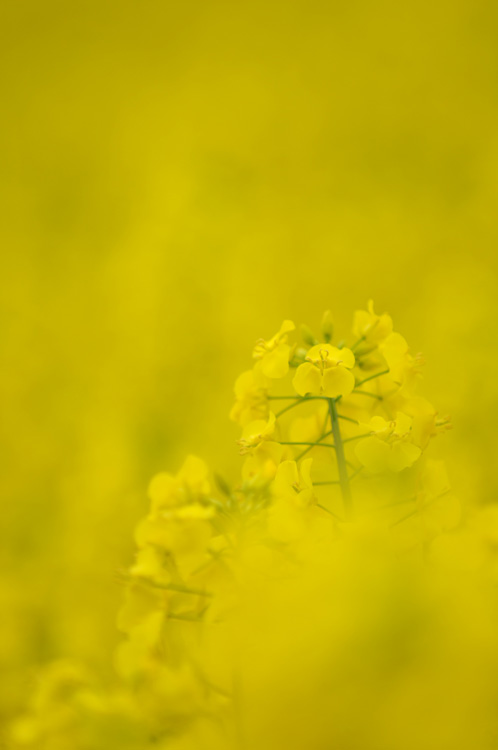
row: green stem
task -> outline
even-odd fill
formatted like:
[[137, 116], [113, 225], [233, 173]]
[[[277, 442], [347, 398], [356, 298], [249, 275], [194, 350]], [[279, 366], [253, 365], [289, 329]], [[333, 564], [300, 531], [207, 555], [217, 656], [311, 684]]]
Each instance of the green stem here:
[[335, 450], [337, 459], [339, 478], [346, 516], [348, 520], [352, 519], [353, 513], [352, 500], [349, 479], [340, 428], [335, 399], [329, 397], [328, 401], [331, 423], [334, 439]]
[[332, 516], [341, 522], [343, 522], [343, 519], [339, 517], [339, 516], [323, 505], [317, 502], [316, 506]]
[[338, 414], [338, 418], [341, 419], [351, 422], [357, 425], [359, 424], [358, 420], [352, 418], [347, 416]]
[[358, 387], [369, 381], [370, 381], [381, 376], [389, 373], [390, 372], [389, 368], [384, 370], [376, 373], [358, 382], [355, 387]]
[[325, 400], [325, 397], [321, 397], [319, 396], [315, 397], [311, 396], [299, 397], [285, 396], [279, 397], [275, 396], [268, 396], [268, 400], [292, 400], [292, 403], [288, 405], [274, 415], [278, 418], [288, 411], [305, 402], [313, 400]]
[[327, 400], [327, 396], [311, 396], [305, 395], [307, 396], [267, 396], [268, 400], [297, 400], [301, 401], [322, 400]]
[[355, 389], [352, 393], [353, 394], [364, 395], [379, 400], [383, 400], [383, 397], [377, 394], [371, 393], [367, 391], [359, 390]]
[[317, 442], [309, 442], [311, 441], [305, 442], [283, 441], [279, 441], [281, 445], [305, 446], [318, 447], [326, 447], [335, 448], [334, 444]]
[[318, 439], [316, 444], [315, 443], [311, 445], [308, 447], [297, 456], [296, 455], [295, 460], [296, 462], [302, 459], [308, 452], [312, 450], [313, 447], [317, 444], [321, 444], [322, 441], [327, 437], [332, 434], [332, 430], [325, 432]]
[[354, 469], [354, 471], [349, 476], [349, 480], [351, 481], [362, 471], [364, 467], [362, 466], [357, 467], [359, 468]]
[[269, 395], [268, 397], [267, 395], [268, 400], [299, 400], [303, 397], [297, 396], [273, 396]]
[[276, 418], [280, 417], [281, 416], [288, 411], [299, 405], [305, 399], [299, 399], [288, 405], [275, 414]]
[[353, 351], [354, 352], [360, 344], [364, 341], [365, 341], [365, 336], [361, 336], [351, 347], [351, 351]]
[[366, 437], [368, 437], [372, 435], [371, 431], [370, 433], [366, 433], [348, 438], [343, 440], [342, 442], [345, 443], [349, 442]]

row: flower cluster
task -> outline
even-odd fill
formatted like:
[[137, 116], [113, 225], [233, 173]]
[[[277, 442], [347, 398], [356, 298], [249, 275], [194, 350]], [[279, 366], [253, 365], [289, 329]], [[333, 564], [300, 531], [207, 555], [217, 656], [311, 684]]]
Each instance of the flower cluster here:
[[498, 512], [495, 506], [462, 520], [461, 506], [451, 489], [443, 462], [425, 458], [431, 440], [451, 425], [419, 392], [422, 358], [413, 354], [387, 314], [377, 315], [371, 302], [354, 316], [351, 343], [334, 339], [331, 312], [324, 314], [319, 338], [307, 327], [301, 328], [303, 343], [292, 341], [296, 326], [286, 319], [274, 337], [256, 342], [253, 367], [240, 375], [235, 384], [235, 401], [230, 416], [242, 429], [238, 444], [243, 460], [241, 480], [232, 486], [219, 476], [212, 477], [203, 461], [190, 455], [176, 475], [161, 472], [149, 485], [150, 510], [136, 530], [137, 554], [131, 567], [120, 576], [126, 592], [117, 625], [124, 635], [114, 658], [119, 683], [103, 693], [72, 665], [53, 669], [29, 712], [17, 722], [12, 732], [14, 747], [100, 747], [103, 736], [125, 748], [159, 747], [170, 750], [244, 747], [243, 697], [251, 682], [250, 655], [254, 639], [254, 612], [264, 621], [282, 591], [288, 598], [280, 611], [295, 610], [307, 596], [313, 612], [314, 581], [347, 607], [337, 569], [356, 582], [359, 567], [391, 566], [391, 560], [417, 557], [446, 569], [485, 569], [498, 581]]
[[[230, 417], [242, 426], [241, 453], [246, 456], [243, 477], [255, 483], [274, 479], [282, 461], [294, 461], [298, 465], [302, 458], [313, 459], [311, 473], [318, 503], [337, 516], [350, 519], [355, 513], [351, 487], [353, 479], [359, 484], [374, 476], [396, 474], [413, 467], [411, 484], [416, 484], [419, 464], [431, 438], [449, 427], [449, 420], [439, 416], [435, 408], [416, 391], [421, 378], [421, 355], [412, 355], [404, 338], [393, 330], [392, 318], [387, 314], [377, 315], [370, 300], [367, 309], [355, 312], [352, 329], [353, 339], [349, 347], [344, 340], [332, 344], [333, 326], [330, 312], [325, 313], [319, 340], [308, 327], [301, 328], [305, 346], [290, 345], [289, 336], [296, 328], [291, 321], [285, 320], [278, 333], [267, 341], [261, 340], [254, 350], [255, 366], [238, 377], [235, 388], [236, 400]], [[330, 486], [327, 494], [321, 489], [326, 485]]]

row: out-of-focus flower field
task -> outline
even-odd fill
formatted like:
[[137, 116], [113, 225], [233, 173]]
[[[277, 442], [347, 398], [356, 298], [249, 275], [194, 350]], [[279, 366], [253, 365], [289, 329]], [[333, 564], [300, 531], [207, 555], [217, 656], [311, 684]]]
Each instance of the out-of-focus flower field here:
[[115, 572], [129, 565], [134, 551], [133, 530], [148, 508], [146, 489], [151, 476], [162, 470], [176, 471], [188, 453], [199, 455], [230, 480], [239, 474], [238, 428], [228, 420], [235, 377], [247, 367], [247, 351], [260, 336], [270, 337], [284, 317], [318, 326], [324, 309], [333, 309], [337, 330], [350, 336], [350, 314], [373, 296], [379, 311], [388, 310], [414, 350], [427, 359], [424, 388], [442, 413], [451, 413], [454, 429], [433, 447], [436, 458], [444, 458], [454, 489], [464, 503], [479, 505], [498, 500], [496, 461], [498, 318], [498, 187], [497, 10], [494, 2], [314, 2], [60, 3], [6, 3], [0, 12], [2, 94], [0, 196], [0, 392], [1, 530], [0, 570], [0, 726], [21, 710], [39, 668], [60, 657], [80, 660], [105, 680], [114, 670], [111, 654], [120, 640], [115, 621], [123, 593]]

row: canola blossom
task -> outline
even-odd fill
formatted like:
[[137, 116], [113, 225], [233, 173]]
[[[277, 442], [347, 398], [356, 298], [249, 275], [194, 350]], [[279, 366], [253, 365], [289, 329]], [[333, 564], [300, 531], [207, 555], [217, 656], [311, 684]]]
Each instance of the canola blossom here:
[[10, 747], [55, 750], [66, 748], [172, 749], [330, 748], [340, 750], [497, 748], [498, 726], [493, 707], [497, 688], [498, 646], [498, 505], [467, 509], [453, 490], [443, 461], [430, 456], [433, 442], [451, 426], [420, 393], [422, 357], [413, 354], [387, 314], [377, 315], [370, 301], [366, 310], [355, 312], [351, 340], [334, 339], [332, 314], [325, 313], [318, 339], [308, 327], [301, 328], [304, 344], [294, 340], [296, 327], [287, 319], [273, 338], [258, 341], [253, 352], [254, 366], [237, 377], [231, 419], [240, 426], [241, 479], [231, 482], [212, 473], [201, 459], [190, 455], [176, 474], [158, 473], [149, 484], [150, 509], [135, 531], [136, 555], [131, 567], [119, 574], [125, 595], [116, 623], [123, 636], [114, 656], [116, 679], [104, 684], [83, 667], [64, 660], [48, 666], [25, 712], [9, 729]]

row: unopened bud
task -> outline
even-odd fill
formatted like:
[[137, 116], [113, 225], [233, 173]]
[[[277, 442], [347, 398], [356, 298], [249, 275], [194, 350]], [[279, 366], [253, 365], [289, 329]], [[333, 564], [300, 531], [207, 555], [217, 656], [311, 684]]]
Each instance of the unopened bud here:
[[330, 310], [327, 310], [323, 315], [321, 328], [322, 328], [323, 339], [326, 343], [330, 343], [332, 339], [333, 335], [334, 325], [332, 314]]
[[314, 336], [311, 330], [308, 326], [302, 324], [300, 329], [302, 338], [304, 342], [310, 346], [315, 346], [318, 342]]

